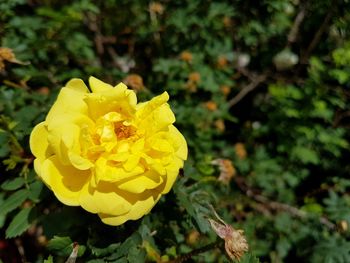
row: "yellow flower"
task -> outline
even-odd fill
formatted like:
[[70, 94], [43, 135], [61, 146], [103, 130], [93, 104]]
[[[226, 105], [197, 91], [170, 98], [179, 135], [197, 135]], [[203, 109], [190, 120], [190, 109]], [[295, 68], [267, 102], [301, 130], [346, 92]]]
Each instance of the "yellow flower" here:
[[72, 79], [61, 90], [56, 101], [49, 112], [45, 120], [37, 125], [32, 131], [30, 139], [30, 147], [35, 157], [34, 168], [38, 175], [62, 203], [72, 206], [80, 206], [92, 213], [97, 213], [103, 222], [110, 225], [119, 225], [128, 220], [136, 220], [148, 213], [160, 198], [162, 194], [168, 193], [175, 181], [179, 171], [187, 157], [187, 145], [183, 136], [173, 125], [175, 118], [167, 102], [169, 97], [166, 92], [144, 103], [137, 103], [135, 92], [128, 89], [122, 82], [114, 87], [90, 76], [89, 82], [91, 93], [81, 79]]

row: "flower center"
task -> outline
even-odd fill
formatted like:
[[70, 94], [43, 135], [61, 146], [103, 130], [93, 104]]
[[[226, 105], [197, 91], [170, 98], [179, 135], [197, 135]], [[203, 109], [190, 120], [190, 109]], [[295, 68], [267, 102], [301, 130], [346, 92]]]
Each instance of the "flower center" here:
[[127, 126], [120, 122], [114, 124], [114, 131], [116, 135], [118, 140], [128, 139], [129, 138], [135, 135], [136, 131], [136, 129], [132, 126]]

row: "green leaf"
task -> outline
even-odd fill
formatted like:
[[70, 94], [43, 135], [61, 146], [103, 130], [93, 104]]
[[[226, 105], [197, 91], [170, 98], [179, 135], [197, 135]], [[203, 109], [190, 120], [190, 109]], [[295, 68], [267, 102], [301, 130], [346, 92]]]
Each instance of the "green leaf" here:
[[32, 222], [35, 218], [35, 211], [32, 206], [21, 210], [13, 219], [8, 227], [6, 231], [6, 238], [12, 238], [20, 235], [29, 228]]
[[114, 243], [104, 248], [100, 248], [91, 246], [90, 247], [92, 254], [98, 257], [105, 256], [109, 254], [110, 254], [115, 251], [120, 247], [120, 243]]
[[24, 177], [16, 177], [16, 178], [8, 180], [6, 180], [3, 184], [2, 182], [1, 188], [4, 190], [11, 191], [16, 190], [22, 186], [23, 186], [25, 182], [23, 178]]
[[[48, 242], [47, 249], [60, 256], [63, 256], [68, 257], [71, 253], [73, 249], [73, 242], [70, 237], [65, 237], [55, 236]], [[79, 245], [78, 256], [78, 257], [82, 256], [85, 252], [86, 248], [87, 247], [83, 245]]]
[[73, 242], [70, 237], [65, 237], [55, 236], [48, 242], [47, 248], [51, 251], [58, 255], [63, 256], [69, 256], [71, 252], [71, 246]]
[[34, 182], [29, 185], [29, 197], [32, 201], [36, 202], [40, 201], [39, 197], [42, 192], [43, 188], [43, 184], [40, 180]]
[[244, 255], [239, 262], [240, 263], [260, 263], [260, 260], [251, 253], [248, 253], [244, 254]]
[[319, 162], [319, 158], [317, 152], [313, 150], [306, 147], [300, 146], [294, 146], [291, 153], [293, 158], [300, 160], [302, 163], [307, 164], [309, 163], [314, 164], [318, 164]]
[[[138, 253], [143, 253], [144, 251], [141, 247], [142, 243], [142, 239], [141, 235], [137, 232], [135, 232], [128, 238], [125, 241], [116, 251], [115, 253], [108, 257], [108, 260], [122, 260], [122, 262], [124, 262], [123, 260], [127, 258], [124, 257], [128, 257], [129, 253], [132, 248], [134, 248], [138, 249]], [[140, 262], [138, 261], [130, 261], [133, 262]], [[133, 250], [133, 256], [134, 254], [135, 250], [134, 252]], [[119, 262], [117, 261], [112, 261], [115, 262]]]
[[25, 188], [14, 193], [3, 202], [0, 206], [0, 215], [5, 215], [9, 212], [12, 211], [18, 207], [25, 201], [28, 196], [28, 192]]
[[53, 257], [50, 255], [45, 261], [44, 259], [44, 263], [55, 263], [53, 261]]
[[145, 250], [139, 247], [134, 246], [132, 247], [131, 247], [128, 253], [127, 258], [129, 262], [141, 263], [145, 262], [146, 253]]

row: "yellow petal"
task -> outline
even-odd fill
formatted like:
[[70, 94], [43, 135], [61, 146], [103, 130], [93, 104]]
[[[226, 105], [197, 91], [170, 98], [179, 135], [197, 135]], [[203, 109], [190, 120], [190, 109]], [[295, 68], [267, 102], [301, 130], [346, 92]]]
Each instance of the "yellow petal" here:
[[118, 188], [126, 191], [131, 193], [135, 193], [138, 194], [143, 192], [148, 189], [154, 189], [163, 183], [163, 177], [154, 171], [150, 170], [143, 174], [127, 181], [119, 185], [118, 184]]
[[59, 200], [66, 205], [75, 206], [79, 205], [79, 199], [82, 188], [83, 189], [84, 185], [88, 183], [90, 175], [91, 175], [90, 171], [83, 171], [76, 169], [72, 166], [66, 166], [61, 164], [59, 160], [55, 155], [44, 161], [41, 166], [39, 175], [47, 185], [49, 185], [51, 189]]
[[108, 91], [114, 88], [111, 85], [104, 82], [92, 76], [89, 79], [89, 85], [92, 91], [92, 92], [96, 93], [100, 93], [106, 91]]
[[[113, 88], [107, 92], [95, 93], [88, 94], [85, 99], [86, 102], [89, 108], [89, 116], [95, 120], [111, 112], [116, 112], [122, 115], [123, 119], [132, 117], [135, 111], [136, 103], [136, 96], [134, 92], [130, 90], [114, 89]], [[134, 96], [135, 100], [132, 99]]]
[[95, 173], [96, 181], [98, 182], [102, 181], [107, 182], [113, 183], [111, 182], [116, 182], [130, 178], [134, 177], [134, 176], [142, 174], [144, 172], [144, 168], [138, 165], [132, 170], [127, 172], [124, 168], [116, 166], [112, 166], [112, 165], [108, 163], [108, 159], [101, 157], [95, 163]]
[[173, 152], [174, 150], [174, 149], [170, 143], [167, 140], [163, 139], [154, 139], [156, 140], [152, 140], [151, 145], [152, 143], [152, 148], [158, 151], [165, 152]]
[[68, 157], [72, 165], [76, 168], [80, 170], [87, 170], [93, 167], [94, 165], [92, 162], [85, 158], [79, 155], [74, 153], [75, 152], [68, 152]]
[[71, 161], [69, 157], [69, 152], [72, 152], [79, 156], [80, 152], [80, 129], [78, 126], [68, 122], [68, 123], [48, 127], [49, 132], [48, 137], [48, 141], [53, 151], [64, 165], [70, 165]]
[[140, 153], [144, 148], [144, 146], [145, 142], [143, 138], [138, 140], [131, 146], [131, 152], [135, 154]]
[[67, 83], [65, 87], [68, 88], [72, 89], [78, 92], [84, 93], [88, 93], [89, 91], [87, 87], [84, 82], [80, 79], [76, 78], [73, 78]]
[[159, 195], [155, 197], [150, 195], [147, 199], [143, 200], [141, 199], [138, 201], [133, 205], [128, 213], [118, 216], [112, 216], [108, 214], [100, 213], [99, 216], [104, 223], [106, 224], [115, 226], [120, 225], [124, 223], [129, 220], [136, 220], [149, 213], [161, 196]]
[[162, 194], [164, 194], [168, 193], [171, 189], [179, 173], [179, 169], [183, 167], [183, 160], [182, 160], [178, 158], [174, 158], [174, 159], [171, 163], [171, 164], [166, 167], [166, 184], [163, 191], [162, 190]]
[[140, 156], [136, 155], [130, 154], [128, 157], [127, 161], [123, 164], [124, 169], [128, 172], [129, 172], [135, 169], [135, 168], [138, 164], [140, 159]]
[[146, 132], [151, 135], [167, 126], [168, 126], [175, 122], [175, 117], [169, 106], [166, 102], [169, 97], [165, 91], [164, 93], [154, 98], [148, 102], [142, 104], [138, 104], [136, 115], [136, 119], [138, 123], [138, 127]]
[[188, 151], [187, 143], [184, 137], [178, 130], [175, 126], [171, 125], [169, 127], [169, 132], [174, 144], [176, 151], [176, 156], [182, 159], [182, 160], [186, 160], [187, 159]]
[[106, 183], [99, 183], [95, 189], [89, 188], [90, 187], [85, 187], [80, 197], [80, 203], [83, 208], [88, 211], [92, 213], [103, 213], [115, 216], [127, 213], [131, 208], [132, 204], [124, 197], [123, 193], [118, 193], [117, 188], [114, 184]]
[[47, 138], [48, 137], [48, 133], [47, 129], [46, 124], [45, 122], [42, 122], [37, 125], [36, 125], [31, 133], [30, 138], [30, 147], [32, 152], [35, 157], [40, 159], [44, 159], [51, 155], [53, 153], [49, 150], [49, 146]]
[[62, 88], [54, 104], [47, 115], [46, 120], [50, 126], [51, 122], [55, 123], [57, 117], [64, 115], [69, 115], [82, 114], [87, 116], [88, 112], [88, 107], [84, 100], [85, 96], [89, 93], [83, 93], [79, 88], [78, 90], [71, 88]]

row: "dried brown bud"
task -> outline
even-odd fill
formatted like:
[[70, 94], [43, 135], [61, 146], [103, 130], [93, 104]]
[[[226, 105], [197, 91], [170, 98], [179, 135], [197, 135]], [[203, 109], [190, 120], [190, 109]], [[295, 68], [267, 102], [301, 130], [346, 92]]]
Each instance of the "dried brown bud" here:
[[231, 225], [229, 225], [217, 215], [217, 214], [214, 210], [214, 214], [218, 220], [218, 221], [212, 219], [208, 219], [211, 226], [217, 235], [225, 241], [225, 250], [227, 254], [231, 259], [240, 260], [244, 253], [248, 251], [248, 244], [245, 238], [243, 230], [238, 230], [234, 229]]
[[188, 234], [186, 238], [186, 242], [188, 245], [192, 245], [196, 244], [200, 236], [200, 233], [198, 231], [194, 230], [192, 231]]
[[190, 73], [188, 77], [189, 81], [196, 83], [200, 83], [199, 82], [201, 78], [200, 73], [196, 72], [191, 72], [193, 73]]
[[197, 85], [194, 83], [190, 81], [189, 81], [186, 83], [186, 87], [188, 91], [193, 93], [197, 92]]
[[191, 53], [187, 51], [183, 51], [180, 55], [180, 59], [186, 62], [192, 62], [193, 57]]
[[233, 23], [232, 24], [232, 19], [230, 17], [226, 16], [224, 16], [223, 20], [222, 20], [225, 27], [227, 28], [231, 27]]
[[217, 60], [217, 67], [220, 69], [224, 68], [228, 65], [228, 61], [226, 57], [224, 56], [219, 56], [219, 58]]
[[144, 89], [144, 87], [143, 80], [141, 76], [137, 74], [129, 74], [123, 81], [124, 83], [135, 91], [140, 91]]
[[340, 231], [344, 233], [345, 232], [347, 232], [349, 227], [348, 226], [348, 222], [346, 220], [342, 220], [338, 223], [338, 227]]
[[211, 111], [216, 111], [218, 107], [217, 104], [213, 101], [209, 101], [205, 103], [204, 104], [205, 108], [206, 108]]
[[223, 120], [221, 119], [219, 119], [215, 121], [214, 124], [216, 128], [219, 132], [224, 132], [225, 130], [225, 124]]
[[220, 88], [221, 93], [225, 96], [226, 96], [230, 93], [231, 89], [228, 85], [222, 85]]
[[4, 47], [0, 47], [0, 71], [4, 70], [5, 69], [5, 65], [4, 61], [8, 61], [8, 62], [24, 65], [30, 64], [27, 62], [23, 62], [16, 59], [15, 55], [12, 50], [12, 49]]
[[244, 159], [247, 157], [247, 152], [243, 143], [236, 143], [234, 147], [235, 148], [235, 152], [239, 159], [243, 160]]
[[218, 180], [226, 184], [228, 184], [236, 174], [236, 170], [232, 163], [229, 159], [217, 159], [210, 162], [214, 165], [218, 165], [219, 166], [220, 174]]
[[149, 6], [150, 12], [157, 14], [163, 14], [164, 10], [164, 6], [161, 3], [157, 2], [151, 2]]
[[2, 47], [0, 47], [0, 59], [8, 61], [12, 62], [11, 61], [15, 60], [15, 55], [12, 50], [13, 49]]
[[42, 88], [38, 89], [38, 93], [45, 95], [48, 95], [50, 93], [50, 89], [47, 87], [40, 87]]

